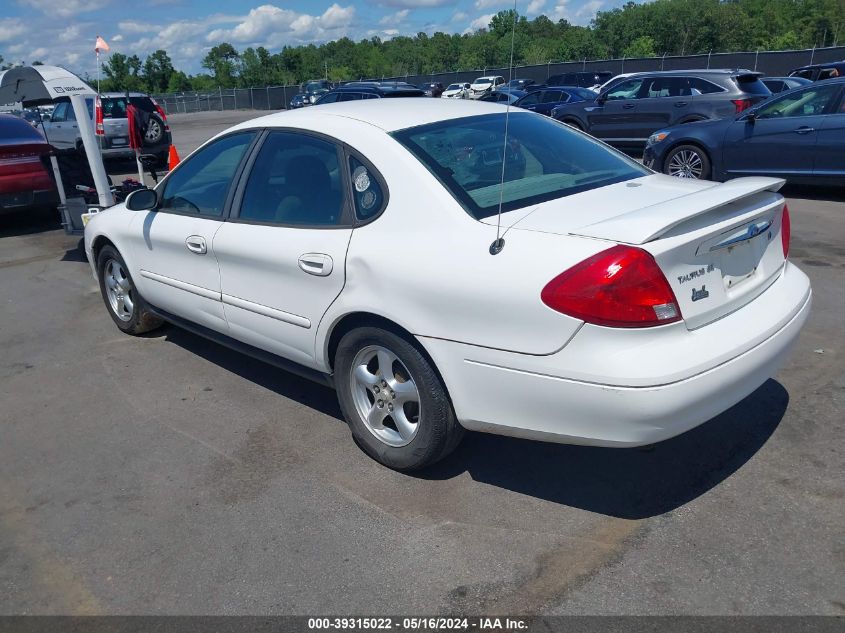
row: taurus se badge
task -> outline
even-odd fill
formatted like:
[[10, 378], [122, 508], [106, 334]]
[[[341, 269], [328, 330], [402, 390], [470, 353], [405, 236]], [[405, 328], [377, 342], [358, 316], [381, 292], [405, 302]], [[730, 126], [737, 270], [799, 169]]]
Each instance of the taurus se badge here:
[[702, 288], [699, 290], [692, 288], [692, 301], [694, 302], [699, 300], [704, 299], [709, 297], [709, 293], [706, 289], [706, 285], [702, 285]]

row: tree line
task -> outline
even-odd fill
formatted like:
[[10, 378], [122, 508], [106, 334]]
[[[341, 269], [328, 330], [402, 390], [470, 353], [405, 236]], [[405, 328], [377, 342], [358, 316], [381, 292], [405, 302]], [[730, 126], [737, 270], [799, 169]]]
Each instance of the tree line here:
[[113, 52], [104, 65], [103, 90], [138, 90], [156, 93], [225, 88], [299, 84], [309, 79], [326, 77], [332, 81], [425, 74], [449, 71], [507, 67], [510, 61], [512, 28], [514, 65], [567, 61], [719, 52], [798, 49], [836, 45], [845, 40], [845, 0], [658, 0], [642, 4], [630, 2], [620, 8], [599, 12], [588, 26], [574, 25], [565, 20], [553, 21], [544, 15], [529, 19], [510, 10], [497, 13], [486, 28], [469, 34], [421, 33], [384, 40], [374, 37], [356, 42], [346, 37], [318, 45], [287, 46], [274, 53], [261, 46], [239, 51], [227, 41], [212, 47], [202, 61], [203, 72], [191, 76], [175, 68], [166, 50], [157, 50], [143, 61], [137, 56]]

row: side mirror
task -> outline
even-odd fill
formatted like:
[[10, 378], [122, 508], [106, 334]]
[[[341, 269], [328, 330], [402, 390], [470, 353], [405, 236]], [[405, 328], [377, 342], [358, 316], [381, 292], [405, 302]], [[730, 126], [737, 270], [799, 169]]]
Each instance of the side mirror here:
[[41, 117], [42, 121], [50, 121], [51, 119], [51, 115], [48, 113], [44, 113], [46, 114], [42, 114]]
[[757, 112], [755, 111], [750, 111], [752, 112], [748, 112], [745, 116], [745, 121], [753, 125], [756, 122], [757, 118]]
[[602, 93], [597, 96], [595, 100], [597, 104], [602, 105], [607, 101], [607, 93]]
[[144, 211], [153, 210], [157, 207], [158, 201], [158, 197], [155, 191], [151, 189], [139, 189], [130, 193], [125, 200], [125, 205], [128, 210], [137, 211]]

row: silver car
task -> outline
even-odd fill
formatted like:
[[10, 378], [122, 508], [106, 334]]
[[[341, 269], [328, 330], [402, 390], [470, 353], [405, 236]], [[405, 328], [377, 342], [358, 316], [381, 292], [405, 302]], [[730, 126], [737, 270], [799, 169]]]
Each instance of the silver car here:
[[[103, 111], [103, 134], [100, 139], [103, 158], [129, 158], [135, 155], [130, 146], [127, 113], [127, 95], [123, 93], [105, 93], [100, 97]], [[171, 136], [165, 113], [152, 98], [141, 93], [129, 93], [128, 102], [146, 113], [148, 121], [142, 142], [144, 154], [158, 155], [160, 164], [166, 164], [171, 140]], [[55, 106], [49, 119], [45, 118], [42, 122], [43, 131], [51, 145], [58, 149], [79, 149], [82, 144], [75, 113], [69, 101], [59, 101]], [[94, 98], [90, 97], [85, 99], [89, 116], [94, 122]]]

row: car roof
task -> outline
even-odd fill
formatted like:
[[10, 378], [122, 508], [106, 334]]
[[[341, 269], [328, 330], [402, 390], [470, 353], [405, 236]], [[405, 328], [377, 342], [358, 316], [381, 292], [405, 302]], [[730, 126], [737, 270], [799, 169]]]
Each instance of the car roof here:
[[838, 66], [845, 65], [845, 60], [841, 60], [839, 61], [835, 61], [808, 65], [796, 68], [792, 72], [803, 70], [821, 68], [834, 67]]
[[[101, 93], [101, 97], [112, 98], [116, 98], [123, 97], [127, 96], [125, 92], [105, 92]], [[149, 97], [149, 95], [145, 93], [135, 92], [129, 92], [128, 95], [130, 97]]]
[[422, 99], [382, 99], [351, 101], [326, 104], [311, 108], [287, 110], [241, 123], [235, 129], [247, 129], [259, 127], [296, 127], [300, 125], [306, 129], [318, 128], [321, 117], [334, 118], [343, 118], [360, 121], [379, 128], [388, 133], [412, 127], [453, 119], [488, 114], [501, 114], [503, 111], [500, 105], [474, 100]]

